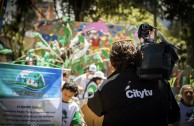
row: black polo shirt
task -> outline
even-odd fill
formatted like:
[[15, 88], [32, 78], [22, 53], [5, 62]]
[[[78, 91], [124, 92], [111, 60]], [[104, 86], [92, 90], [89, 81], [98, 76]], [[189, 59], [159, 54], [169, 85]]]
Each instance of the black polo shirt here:
[[167, 96], [160, 94], [166, 94], [160, 92], [166, 90], [161, 87], [159, 89], [159, 82], [156, 80], [149, 81], [147, 80], [139, 80], [136, 74], [136, 70], [134, 66], [129, 66], [124, 69], [121, 69], [114, 72], [108, 79], [104, 81], [102, 85], [96, 93], [88, 99], [88, 106], [96, 115], [100, 116], [104, 115], [103, 126], [167, 126], [167, 106], [164, 101], [167, 101]]

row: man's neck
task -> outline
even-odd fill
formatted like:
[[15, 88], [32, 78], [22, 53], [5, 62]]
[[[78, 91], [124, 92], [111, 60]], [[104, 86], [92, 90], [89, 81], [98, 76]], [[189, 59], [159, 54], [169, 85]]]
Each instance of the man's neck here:
[[185, 102], [185, 101], [181, 99], [181, 102], [186, 106], [190, 107], [194, 105], [194, 102], [193, 101], [189, 102]]

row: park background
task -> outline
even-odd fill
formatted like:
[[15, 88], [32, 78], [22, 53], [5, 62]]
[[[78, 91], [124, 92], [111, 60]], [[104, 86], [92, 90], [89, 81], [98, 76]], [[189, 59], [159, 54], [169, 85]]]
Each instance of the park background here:
[[[33, 65], [41, 67], [54, 68], [61, 68], [65, 71], [71, 72], [71, 74], [75, 76], [84, 73], [84, 70], [89, 64], [94, 63], [97, 65], [97, 69], [103, 71], [108, 76], [114, 71], [110, 64], [109, 59], [109, 51], [111, 43], [119, 39], [131, 39], [135, 44], [140, 45], [137, 35], [137, 30], [140, 24], [146, 22], [156, 27], [165, 35], [169, 42], [179, 47], [178, 54], [180, 59], [174, 68], [172, 77], [169, 81], [173, 90], [176, 95], [181, 87], [186, 84], [192, 84], [194, 87], [194, 49], [194, 28], [193, 24], [194, 20], [194, 0], [120, 0], [24, 0], [0, 0], [0, 62], [4, 62], [12, 64], [25, 64], [29, 61], [33, 61]], [[94, 116], [97, 124], [101, 123], [102, 118], [95, 117], [87, 108], [83, 108], [82, 111], [88, 113], [85, 118]]]
[[[142, 23], [147, 22], [152, 25], [157, 27], [166, 37], [170, 42], [180, 48], [178, 52], [180, 60], [176, 65], [171, 80], [169, 81], [174, 92], [177, 94], [182, 85], [190, 83], [190, 84], [194, 85], [194, 49], [193, 51], [194, 43], [194, 29], [193, 25], [194, 15], [194, 1], [190, 0], [175, 1], [161, 0], [152, 0], [148, 1], [144, 0], [135, 0], [131, 1], [125, 0], [57, 0], [30, 0], [26, 1], [18, 0], [1, 0], [0, 3], [1, 10], [0, 17], [0, 26], [1, 30], [0, 39], [0, 58], [1, 62], [6, 62], [16, 64], [25, 64], [27, 60], [34, 60], [34, 65], [47, 67], [62, 68], [67, 71], [71, 71], [75, 76], [84, 73], [84, 69], [91, 63], [95, 63], [98, 70], [102, 70], [108, 77], [113, 71], [108, 56], [111, 43], [119, 39], [131, 39], [136, 45], [140, 44], [137, 35], [138, 26]], [[70, 45], [73, 49], [69, 49]], [[71, 44], [77, 44], [74, 46]]]

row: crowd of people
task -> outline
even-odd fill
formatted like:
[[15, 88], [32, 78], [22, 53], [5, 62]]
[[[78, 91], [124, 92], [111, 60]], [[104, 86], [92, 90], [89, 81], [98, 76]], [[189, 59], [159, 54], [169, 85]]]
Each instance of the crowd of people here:
[[[146, 123], [146, 122], [154, 126], [157, 122], [158, 124], [156, 125], [164, 125], [166, 124], [161, 124], [158, 122], [165, 122], [160, 117], [162, 112], [158, 110], [162, 110], [160, 104], [162, 103], [156, 99], [155, 103], [156, 102], [158, 102], [158, 106], [157, 104], [150, 103], [154, 105], [149, 107], [144, 103], [139, 101], [139, 106], [142, 106], [142, 108], [138, 107], [138, 103], [134, 104], [136, 105], [130, 107], [126, 106], [127, 108], [120, 107], [119, 106], [116, 108], [120, 108], [115, 113], [115, 118], [114, 116], [114, 110], [109, 110], [111, 114], [114, 118], [110, 120], [110, 117], [108, 117], [108, 124], [104, 124], [102, 125], [107, 125], [126, 124], [126, 122], [129, 122], [129, 124], [139, 125]], [[84, 114], [89, 114], [91, 117], [91, 113], [84, 113], [83, 115], [82, 110], [80, 104], [80, 100], [82, 100], [83, 99], [76, 98], [79, 93], [78, 85], [74, 82], [65, 81], [62, 87], [62, 99], [63, 103], [62, 106], [63, 122], [65, 126], [70, 125], [79, 125], [86, 126], [87, 124], [84, 118]], [[179, 98], [177, 102], [180, 108], [180, 119], [175, 122], [174, 124], [169, 124], [172, 126], [193, 126], [194, 124], [194, 87], [191, 85], [187, 84], [183, 86], [182, 87], [178, 96]], [[114, 93], [113, 87], [119, 83], [115, 79], [115, 82], [110, 84], [113, 84], [108, 86], [107, 85], [106, 89], [103, 89], [104, 95], [106, 95], [110, 97], [105, 99], [103, 104], [106, 105], [107, 109], [111, 109], [107, 107], [112, 107], [111, 103], [116, 102], [120, 104], [126, 104], [126, 100], [119, 97], [120, 91], [119, 90], [120, 85], [121, 87], [123, 86], [118, 84], [117, 93]], [[102, 92], [99, 85], [100, 84], [106, 79], [104, 75], [101, 71], [96, 71], [93, 78], [89, 81], [85, 89], [85, 94], [87, 91], [87, 97], [85, 95], [84, 99], [88, 99], [88, 97], [94, 94], [98, 89]], [[99, 116], [103, 113], [102, 110], [102, 106], [98, 106], [99, 104], [103, 105], [100, 101], [96, 101], [95, 102], [96, 98], [90, 98], [89, 103], [88, 101], [89, 106], [94, 113]], [[135, 80], [134, 76], [131, 76], [128, 80], [126, 76], [119, 76], [121, 77], [123, 78], [123, 81], [133, 80], [134, 81]], [[137, 122], [127, 121], [128, 118], [123, 117], [138, 118]], [[102, 121], [102, 119], [100, 120], [96, 118], [89, 117], [86, 115], [87, 118], [92, 121]], [[116, 78], [114, 77], [121, 75], [117, 71], [112, 78]], [[148, 87], [146, 83], [145, 88], [149, 88], [153, 86], [154, 89], [154, 81], [153, 84], [149, 83], [152, 86]], [[130, 109], [137, 106], [138, 110], [135, 111]], [[132, 74], [128, 74], [130, 75], [134, 75], [133, 72], [129, 72], [129, 70], [125, 71]], [[104, 117], [107, 119], [107, 115], [110, 116], [108, 112], [103, 112], [108, 114]], [[90, 83], [94, 83], [92, 84], [91, 85], [91, 89], [89, 88]], [[93, 97], [100, 97], [97, 94]], [[87, 121], [90, 125], [95, 125]], [[140, 113], [140, 115], [138, 114], [136, 115], [135, 113]], [[66, 121], [65, 117], [66, 118], [69, 117]], [[117, 121], [113, 119], [117, 118]], [[101, 96], [102, 98], [106, 96]], [[157, 109], [155, 110], [153, 112], [153, 109]], [[106, 82], [106, 83], [110, 83], [111, 82]], [[113, 101], [109, 100], [114, 99]], [[146, 111], [143, 109], [147, 109]], [[155, 116], [159, 116], [158, 118]], [[164, 115], [164, 117], [166, 116], [168, 115]], [[109, 92], [110, 94], [107, 93]], [[121, 115], [118, 114], [120, 113]], [[155, 120], [152, 119], [154, 118]], [[138, 121], [141, 120], [143, 121]], [[114, 122], [116, 121], [117, 123]]]
[[[97, 70], [97, 68], [95, 64], [92, 64], [87, 67], [86, 66], [85, 73], [80, 75], [79, 75], [73, 79], [70, 80], [69, 78], [70, 76], [68, 72], [64, 72], [63, 75], [62, 93], [63, 111], [67, 110], [66, 111], [66, 115], [68, 112], [74, 115], [68, 116], [63, 116], [63, 125], [67, 126], [70, 125], [75, 125], [73, 124], [85, 126], [83, 125], [88, 125], [89, 122], [86, 119], [86, 122], [84, 118], [85, 116], [86, 118], [85, 114], [89, 114], [87, 105], [86, 105], [88, 97], [94, 94], [98, 89], [102, 83], [106, 78], [104, 72]], [[80, 113], [76, 114], [76, 111], [71, 111], [67, 105], [70, 106], [74, 105], [75, 109], [79, 108], [79, 112]], [[70, 117], [72, 121], [68, 122], [69, 120], [64, 118]], [[83, 110], [85, 113], [82, 112], [82, 107], [83, 109]], [[71, 88], [74, 88], [74, 90], [71, 90]], [[69, 100], [64, 100], [64, 99], [68, 99]], [[92, 122], [91, 116], [90, 119]], [[75, 102], [76, 104], [76, 105], [74, 104]], [[95, 119], [92, 120], [95, 121]], [[66, 89], [68, 90], [63, 90]], [[69, 91], [69, 96], [68, 94]], [[75, 89], [76, 87], [76, 91]], [[71, 95], [70, 93], [71, 91]]]

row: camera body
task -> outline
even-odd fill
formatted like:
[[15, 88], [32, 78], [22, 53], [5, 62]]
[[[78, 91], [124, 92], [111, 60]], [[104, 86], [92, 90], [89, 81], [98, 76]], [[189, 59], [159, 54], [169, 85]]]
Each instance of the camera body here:
[[138, 30], [138, 38], [143, 38], [148, 37], [149, 33], [149, 31], [154, 31], [152, 30], [156, 28], [146, 23], [145, 23], [141, 25], [140, 26]]
[[140, 26], [138, 30], [138, 37], [144, 39], [144, 43], [138, 48], [136, 57], [137, 75], [140, 79], [146, 79], [150, 80], [157, 79], [165, 79], [169, 80], [171, 76], [174, 65], [178, 60], [179, 59], [177, 54], [174, 48], [176, 47], [174, 46], [168, 42], [168, 41], [162, 33], [160, 33], [160, 36], [159, 36], [162, 41], [163, 42], [157, 43], [152, 39], [149, 36], [151, 31], [156, 28], [146, 23], [145, 23], [141, 25]]
[[165, 79], [169, 80], [170, 79], [173, 67], [169, 51], [167, 48], [169, 46], [164, 43], [147, 42], [143, 44], [142, 44], [138, 50], [136, 58], [137, 70], [137, 74], [140, 79], [145, 79], [149, 80], [158, 79]]

